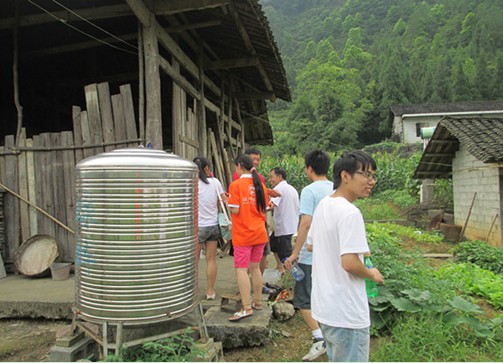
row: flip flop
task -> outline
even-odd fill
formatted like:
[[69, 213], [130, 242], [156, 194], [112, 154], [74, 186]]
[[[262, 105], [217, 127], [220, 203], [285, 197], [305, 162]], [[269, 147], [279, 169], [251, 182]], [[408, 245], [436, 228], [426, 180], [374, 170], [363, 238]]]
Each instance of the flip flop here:
[[242, 310], [238, 312], [236, 312], [233, 316], [229, 318], [229, 321], [234, 322], [236, 322], [240, 320], [248, 317], [253, 316], [253, 309], [248, 309], [250, 310]]

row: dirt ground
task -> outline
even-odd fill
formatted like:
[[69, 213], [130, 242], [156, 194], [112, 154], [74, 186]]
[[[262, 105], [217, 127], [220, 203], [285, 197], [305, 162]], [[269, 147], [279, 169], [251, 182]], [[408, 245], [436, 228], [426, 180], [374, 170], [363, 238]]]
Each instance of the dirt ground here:
[[33, 319], [14, 320], [10, 319], [0, 319], [0, 361], [7, 362], [40, 362], [49, 361], [49, 351], [55, 342], [57, 332], [70, 324], [70, 322], [64, 321], [56, 321]]
[[[0, 319], [0, 362], [40, 362], [49, 361], [49, 349], [54, 345], [58, 331], [63, 332], [70, 326], [70, 321], [57, 321], [25, 319]], [[267, 346], [250, 348], [243, 348], [224, 351], [224, 357], [226, 361], [245, 362], [264, 362], [301, 361], [302, 356], [306, 354], [311, 344], [311, 335], [300, 316], [297, 312], [293, 318], [285, 322], [272, 321], [273, 340]], [[447, 253], [454, 244], [446, 243], [419, 246], [424, 253]], [[429, 259], [431, 264], [435, 266], [444, 262], [444, 259]], [[415, 248], [415, 243], [405, 242], [403, 247], [406, 249]], [[327, 361], [327, 357], [323, 355], [316, 361]]]
[[[70, 322], [64, 321], [0, 319], [0, 362], [49, 362], [49, 350], [55, 343], [57, 332], [66, 330]], [[297, 314], [287, 322], [273, 322], [272, 326], [273, 332], [273, 340], [269, 345], [261, 347], [233, 349], [224, 351], [224, 360], [229, 361], [241, 362], [260, 361], [300, 361], [302, 357], [309, 350], [311, 336], [299, 314]], [[326, 356], [322, 356], [316, 361], [327, 361]]]

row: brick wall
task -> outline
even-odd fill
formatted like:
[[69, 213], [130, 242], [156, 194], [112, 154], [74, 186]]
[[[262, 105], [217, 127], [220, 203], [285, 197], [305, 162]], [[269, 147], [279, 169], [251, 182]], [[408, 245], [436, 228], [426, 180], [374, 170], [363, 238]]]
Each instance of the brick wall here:
[[454, 210], [455, 224], [463, 226], [465, 223], [475, 191], [477, 193], [465, 232], [465, 238], [473, 240], [475, 239], [486, 240], [493, 221], [496, 215], [499, 215], [491, 231], [489, 238], [488, 243], [494, 246], [502, 246], [501, 222], [502, 218], [501, 214], [501, 197], [502, 192], [500, 183], [502, 167], [495, 164], [485, 164], [478, 160], [470, 154], [464, 146], [460, 144], [460, 149], [456, 154], [452, 164], [453, 172]]

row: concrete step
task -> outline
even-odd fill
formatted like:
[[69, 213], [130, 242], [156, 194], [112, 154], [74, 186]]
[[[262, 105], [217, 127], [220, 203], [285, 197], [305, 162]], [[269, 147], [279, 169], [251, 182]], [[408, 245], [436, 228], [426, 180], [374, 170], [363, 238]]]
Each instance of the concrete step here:
[[271, 332], [270, 325], [272, 310], [264, 303], [264, 309], [259, 311], [255, 310], [253, 316], [245, 318], [236, 322], [232, 322], [228, 320], [233, 314], [216, 306], [208, 309], [205, 314], [205, 319], [209, 336], [218, 342], [222, 343], [223, 348], [227, 349], [240, 347], [261, 346], [270, 342], [271, 338]]

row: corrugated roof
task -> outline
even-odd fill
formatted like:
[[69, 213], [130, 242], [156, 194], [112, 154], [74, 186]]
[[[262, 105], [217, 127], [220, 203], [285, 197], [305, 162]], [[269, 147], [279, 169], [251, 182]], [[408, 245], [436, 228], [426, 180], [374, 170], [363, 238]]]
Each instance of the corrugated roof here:
[[476, 158], [485, 163], [498, 163], [503, 162], [503, 118], [465, 118], [445, 117], [438, 124], [432, 137], [424, 151], [418, 166], [413, 177], [422, 179], [427, 178], [447, 178], [451, 176], [452, 170], [452, 161], [461, 142], [466, 146], [468, 151]]
[[396, 116], [400, 116], [406, 114], [440, 113], [457, 112], [491, 111], [503, 110], [503, 100], [498, 100], [496, 101], [471, 101], [452, 103], [433, 104], [429, 103], [421, 104], [414, 104], [406, 105], [402, 104], [398, 105], [392, 105], [391, 108], [392, 113]]

